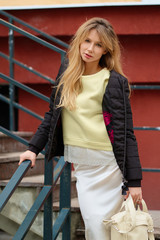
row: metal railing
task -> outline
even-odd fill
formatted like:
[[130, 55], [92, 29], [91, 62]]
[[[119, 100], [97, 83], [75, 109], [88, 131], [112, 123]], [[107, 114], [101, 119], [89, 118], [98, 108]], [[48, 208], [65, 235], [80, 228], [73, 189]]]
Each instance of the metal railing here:
[[[160, 90], [160, 85], [131, 85], [131, 89], [134, 90]], [[155, 131], [160, 131], [160, 126], [156, 127], [144, 126], [140, 127], [134, 127], [134, 130], [140, 130]]]
[[[20, 62], [15, 59], [14, 58], [14, 31], [46, 47], [60, 54], [61, 55], [61, 59], [62, 61], [65, 54], [65, 51], [62, 49], [30, 33], [21, 29], [13, 24], [13, 22], [17, 22], [19, 24], [26, 27], [47, 39], [52, 42], [58, 44], [62, 47], [67, 48], [68, 46], [67, 44], [62, 41], [43, 32], [30, 25], [6, 12], [0, 10], [0, 15], [2, 15], [6, 17], [8, 17], [9, 21], [8, 22], [2, 19], [0, 19], [0, 24], [7, 27], [9, 30], [9, 42], [8, 40], [9, 48], [9, 56], [1, 52], [0, 51], [0, 56], [4, 58], [9, 61], [9, 74], [10, 78], [14, 79], [14, 64], [15, 64], [31, 72], [36, 75], [53, 84], [54, 86], [54, 80], [47, 76], [32, 68], [32, 67]], [[10, 100], [9, 102], [1, 96], [1, 100], [5, 101], [5, 102], [9, 103], [10, 129], [11, 131], [15, 130], [14, 115], [14, 109], [15, 103], [14, 105], [15, 99], [15, 87], [13, 83], [10, 83], [9, 88], [9, 96]], [[21, 105], [21, 109], [23, 110], [22, 107]]]
[[[62, 156], [58, 161], [55, 168], [53, 173], [53, 160], [48, 162], [45, 158], [45, 171], [44, 186], [41, 191], [19, 228], [15, 235], [13, 239], [18, 240], [22, 240], [26, 235], [28, 231], [36, 217], [42, 205], [44, 204], [44, 221], [43, 240], [56, 239], [60, 231], [62, 231], [63, 240], [70, 240], [70, 203], [71, 199], [70, 194], [71, 172], [71, 168], [70, 164], [65, 163]], [[0, 10], [0, 14], [4, 16], [9, 18], [9, 22], [0, 19], [0, 24], [1, 24], [9, 29], [9, 56], [1, 52], [0, 51], [0, 56], [8, 60], [9, 62], [10, 70], [9, 77], [4, 74], [0, 73], [0, 78], [6, 81], [10, 84], [10, 94], [9, 99], [1, 94], [0, 95], [0, 100], [4, 101], [10, 105], [10, 131], [1, 126], [0, 127], [0, 131], [5, 134], [26, 145], [28, 145], [28, 141], [18, 136], [13, 133], [14, 127], [14, 108], [20, 109], [33, 116], [41, 120], [44, 118], [39, 115], [19, 104], [15, 100], [15, 86], [22, 89], [39, 98], [49, 103], [49, 98], [42, 94], [30, 88], [19, 82], [14, 79], [14, 63], [21, 67], [37, 75], [53, 84], [54, 84], [54, 80], [50, 78], [37, 71], [31, 67], [14, 59], [14, 31], [15, 31], [30, 39], [39, 44], [48, 48], [52, 51], [58, 52], [61, 56], [61, 62], [65, 54], [64, 50], [28, 32], [21, 29], [13, 24], [13, 20], [32, 30], [49, 40], [63, 47], [68, 47], [68, 45], [61, 41], [57, 39], [42, 32], [19, 19], [5, 12], [1, 11]], [[5, 205], [30, 167], [31, 164], [30, 161], [25, 161], [20, 165], [11, 179], [3, 191], [0, 195], [0, 210], [2, 210]], [[53, 195], [52, 193], [56, 184], [56, 182], [60, 177], [60, 212], [58, 218], [53, 226]], [[45, 150], [41, 152], [45, 155]]]
[[[54, 173], [53, 184], [51, 185], [44, 185], [42, 189], [30, 210], [23, 221], [18, 230], [13, 238], [15, 240], [23, 240], [26, 235], [42, 206], [46, 200], [51, 194], [56, 185], [57, 181], [61, 175], [60, 188], [60, 192], [61, 196], [60, 201], [60, 212], [58, 217], [53, 227], [53, 237], [49, 238], [49, 233], [46, 234], [48, 235], [45, 239], [56, 239], [56, 238], [61, 230], [65, 231], [65, 238], [63, 239], [70, 239], [70, 231], [67, 230], [70, 228], [70, 221], [69, 217], [70, 211], [70, 186], [71, 174], [70, 164], [68, 164], [64, 161], [63, 157], [61, 157], [58, 162], [55, 168], [54, 169]], [[18, 185], [27, 172], [31, 165], [31, 161], [27, 160], [20, 165], [6, 186], [0, 195], [0, 212], [4, 208], [9, 199], [12, 195], [16, 189]], [[68, 226], [63, 227], [65, 221]]]
[[[160, 90], [160, 85], [131, 85], [131, 89], [134, 90]], [[160, 131], [160, 126], [154, 127], [147, 126], [144, 126], [140, 127], [134, 127], [134, 130], [149, 131]], [[142, 168], [142, 171], [145, 172], [160, 172], [160, 169], [156, 168]]]
[[12, 21], [19, 23], [17, 24], [21, 24], [21, 25], [26, 27], [30, 30], [32, 30], [39, 35], [44, 37], [52, 42], [57, 44], [61, 46], [61, 47], [68, 48], [69, 46], [69, 45], [62, 41], [50, 35], [49, 35], [46, 33], [36, 28], [31, 25], [30, 25], [22, 20], [12, 15], [7, 12], [0, 10], [0, 15], [7, 17], [8, 19], [12, 19]]

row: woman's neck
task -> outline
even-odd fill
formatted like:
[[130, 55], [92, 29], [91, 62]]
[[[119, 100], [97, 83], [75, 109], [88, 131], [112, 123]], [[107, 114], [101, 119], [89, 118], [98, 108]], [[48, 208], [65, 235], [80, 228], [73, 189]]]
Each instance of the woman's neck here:
[[91, 75], [96, 73], [100, 71], [101, 69], [102, 71], [102, 67], [98, 65], [99, 66], [95, 66], [87, 64], [86, 63], [85, 68], [83, 75]]

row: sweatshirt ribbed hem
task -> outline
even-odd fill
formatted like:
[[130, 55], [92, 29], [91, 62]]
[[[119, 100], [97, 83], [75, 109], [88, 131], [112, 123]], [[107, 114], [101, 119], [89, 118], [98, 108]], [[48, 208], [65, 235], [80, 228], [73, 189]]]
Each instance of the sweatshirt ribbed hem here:
[[81, 140], [77, 139], [67, 139], [65, 136], [64, 145], [78, 146], [80, 147], [92, 149], [99, 150], [109, 151], [113, 151], [111, 144], [109, 144], [107, 145], [105, 141], [103, 145], [102, 142], [93, 142], [85, 140], [81, 141], [83, 140], [79, 139]]

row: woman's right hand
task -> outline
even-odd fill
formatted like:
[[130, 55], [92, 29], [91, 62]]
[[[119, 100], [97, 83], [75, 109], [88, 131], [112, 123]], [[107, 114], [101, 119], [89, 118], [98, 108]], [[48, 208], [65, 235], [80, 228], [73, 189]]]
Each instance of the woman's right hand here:
[[23, 161], [27, 160], [31, 160], [31, 167], [34, 167], [35, 166], [36, 158], [36, 154], [33, 152], [29, 150], [26, 151], [20, 155], [20, 160], [18, 164], [19, 166]]

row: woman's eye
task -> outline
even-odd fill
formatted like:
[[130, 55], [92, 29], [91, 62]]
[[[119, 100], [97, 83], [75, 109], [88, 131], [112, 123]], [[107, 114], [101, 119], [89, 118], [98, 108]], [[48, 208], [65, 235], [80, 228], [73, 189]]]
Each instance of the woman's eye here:
[[90, 42], [90, 40], [88, 39], [86, 39], [85, 42]]
[[102, 45], [98, 43], [97, 44], [98, 47], [102, 47]]

